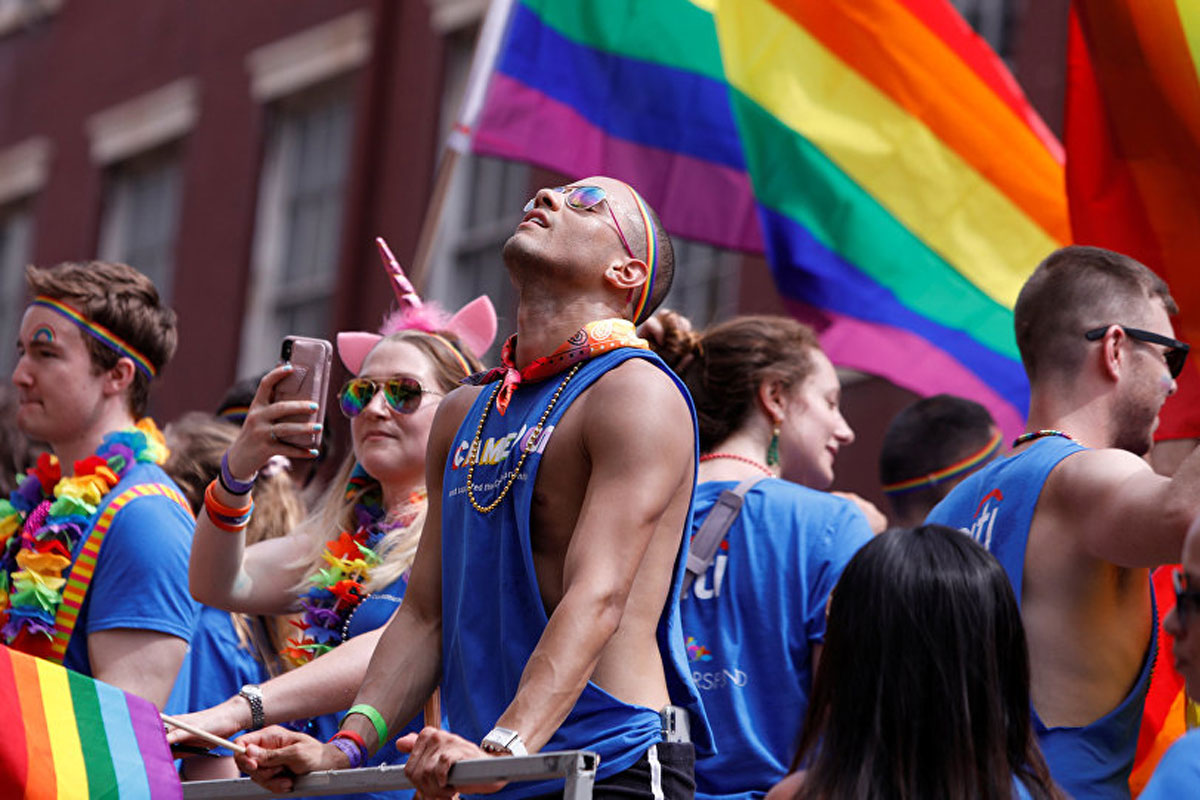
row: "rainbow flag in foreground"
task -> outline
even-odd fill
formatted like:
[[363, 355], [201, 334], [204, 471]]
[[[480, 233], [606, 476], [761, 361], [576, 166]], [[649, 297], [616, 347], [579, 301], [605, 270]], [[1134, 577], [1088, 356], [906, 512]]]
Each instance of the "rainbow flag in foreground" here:
[[[1117, 249], [1142, 261], [1167, 281], [1182, 313], [1176, 323], [1177, 337], [1200, 345], [1200, 273], [1195, 266], [1200, 247], [1200, 4], [1192, 0], [1076, 0], [1072, 7], [1068, 56], [1069, 75], [1065, 139], [1068, 152], [1067, 181], [1072, 229], [1078, 242]], [[1165, 404], [1157, 438], [1200, 438], [1200, 361], [1193, 355], [1179, 381], [1179, 392]]]
[[0, 712], [5, 716], [5, 733], [0, 739], [0, 797], [45, 800], [68, 798], [148, 798], [154, 800], [183, 797], [157, 710], [149, 701], [46, 661], [0, 645]]
[[814, 324], [834, 362], [876, 374], [921, 393], [951, 392], [984, 402], [1007, 433], [1022, 430], [1029, 394], [1012, 331], [1012, 305], [1025, 278], [1040, 259], [1069, 240], [1061, 150], [1002, 65], [945, 0], [524, 0], [516, 5], [474, 141], [476, 152], [529, 161], [572, 175], [603, 173], [630, 180], [656, 208], [672, 234], [768, 255], [781, 294], [796, 315]]

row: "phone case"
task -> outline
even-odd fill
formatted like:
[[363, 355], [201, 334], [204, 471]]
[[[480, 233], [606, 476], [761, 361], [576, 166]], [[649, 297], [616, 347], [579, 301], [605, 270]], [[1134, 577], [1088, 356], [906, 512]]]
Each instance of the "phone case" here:
[[[331, 372], [333, 348], [328, 340], [289, 335], [282, 342], [281, 359], [292, 364], [294, 371], [275, 386], [272, 402], [298, 400], [318, 403], [318, 410], [309, 414], [297, 415], [281, 418], [280, 422], [319, 422], [324, 420]], [[317, 448], [321, 440], [321, 432], [305, 435], [280, 437], [281, 441], [305, 448]]]

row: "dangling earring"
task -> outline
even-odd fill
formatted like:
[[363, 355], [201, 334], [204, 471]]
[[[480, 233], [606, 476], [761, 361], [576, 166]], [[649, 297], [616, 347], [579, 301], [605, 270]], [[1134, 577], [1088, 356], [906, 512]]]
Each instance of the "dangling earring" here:
[[780, 427], [777, 423], [773, 429], [773, 434], [767, 451], [766, 460], [766, 464], [770, 467], [776, 467], [779, 463], [779, 443]]

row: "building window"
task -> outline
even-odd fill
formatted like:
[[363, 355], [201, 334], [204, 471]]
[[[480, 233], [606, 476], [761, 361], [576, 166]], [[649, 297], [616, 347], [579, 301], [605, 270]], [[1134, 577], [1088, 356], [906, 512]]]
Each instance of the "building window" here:
[[174, 256], [182, 186], [180, 148], [176, 143], [114, 164], [107, 168], [104, 208], [98, 252], [102, 259], [129, 264], [148, 276], [155, 284], [164, 302], [169, 303], [173, 284]]
[[675, 260], [674, 278], [671, 289], [661, 305], [685, 315], [698, 330], [737, 313], [740, 260], [739, 254], [694, 241], [672, 236]]
[[975, 31], [986, 40], [995, 52], [1004, 59], [1011, 58], [1011, 33], [1013, 10], [1011, 0], [951, 0], [952, 4]]
[[0, 207], [0, 340], [10, 344], [0, 350], [0, 373], [7, 376], [15, 364], [15, 344], [26, 295], [24, 280], [24, 269], [31, 257], [33, 220], [29, 201], [18, 201]]
[[261, 369], [276, 360], [279, 341], [287, 334], [329, 337], [330, 307], [335, 292], [352, 119], [349, 82], [338, 80], [276, 102], [269, 107], [269, 133], [260, 186], [255, 237], [250, 316], [244, 329], [240, 371], [245, 374]]

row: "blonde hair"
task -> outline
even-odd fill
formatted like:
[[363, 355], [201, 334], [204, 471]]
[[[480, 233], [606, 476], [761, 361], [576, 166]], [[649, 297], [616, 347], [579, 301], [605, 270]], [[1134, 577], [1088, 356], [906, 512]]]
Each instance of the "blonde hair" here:
[[[323, 557], [326, 543], [341, 532], [357, 530], [359, 523], [355, 516], [355, 506], [372, 492], [381, 493], [382, 489], [378, 480], [369, 475], [365, 484], [348, 493], [346, 489], [356, 464], [354, 454], [350, 452], [316, 503], [316, 510], [298, 526], [297, 533], [304, 535], [310, 544], [292, 565], [308, 563], [303, 580], [294, 587], [298, 597], [310, 589], [319, 570], [328, 566]], [[483, 369], [478, 360], [463, 348], [454, 334], [445, 331], [434, 334], [411, 330], [405, 330], [384, 337], [378, 344], [401, 341], [416, 347], [429, 360], [440, 391], [449, 392], [464, 378], [463, 360], [471, 371]], [[410, 568], [414, 559], [427, 511], [427, 501], [423, 497], [415, 503], [416, 516], [406, 524], [389, 531], [375, 549], [383, 561], [371, 571], [364, 589], [369, 593], [388, 586]], [[389, 514], [412, 509], [387, 509]]]

